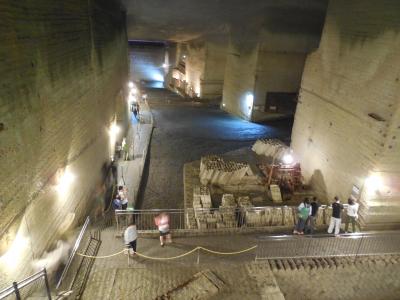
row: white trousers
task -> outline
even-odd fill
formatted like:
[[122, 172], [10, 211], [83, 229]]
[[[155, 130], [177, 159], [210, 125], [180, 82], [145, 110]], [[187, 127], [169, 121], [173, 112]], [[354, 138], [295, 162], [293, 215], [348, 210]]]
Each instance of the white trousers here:
[[340, 218], [336, 218], [332, 217], [331, 216], [330, 223], [328, 230], [328, 233], [332, 233], [333, 229], [335, 229], [334, 235], [338, 235], [340, 231], [341, 222], [341, 220]]

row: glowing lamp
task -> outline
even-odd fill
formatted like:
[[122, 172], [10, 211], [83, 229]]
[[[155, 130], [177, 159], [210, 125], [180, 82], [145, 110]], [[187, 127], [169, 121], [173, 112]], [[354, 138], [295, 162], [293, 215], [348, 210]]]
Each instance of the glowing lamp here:
[[227, 105], [224, 103], [222, 103], [222, 106], [225, 107]]
[[164, 63], [163, 63], [162, 67], [164, 68], [168, 68], [170, 66], [168, 64]]
[[371, 192], [376, 192], [382, 189], [383, 187], [383, 181], [381, 176], [377, 174], [372, 174], [366, 179], [365, 183], [368, 191]]
[[292, 164], [294, 160], [292, 155], [290, 154], [286, 154], [284, 155], [282, 160], [284, 164], [288, 165]]
[[246, 99], [246, 105], [249, 111], [250, 114], [253, 106], [254, 97], [252, 93], [248, 93], [246, 96], [245, 101]]
[[57, 186], [56, 187], [57, 192], [61, 195], [63, 195], [66, 193], [73, 182], [75, 178], [75, 177], [69, 170], [65, 170], [60, 177], [59, 177]]
[[110, 128], [109, 132], [110, 136], [114, 137], [119, 133], [120, 129], [115, 123], [113, 123]]
[[131, 80], [128, 84], [128, 87], [132, 89], [134, 86], [133, 82]]

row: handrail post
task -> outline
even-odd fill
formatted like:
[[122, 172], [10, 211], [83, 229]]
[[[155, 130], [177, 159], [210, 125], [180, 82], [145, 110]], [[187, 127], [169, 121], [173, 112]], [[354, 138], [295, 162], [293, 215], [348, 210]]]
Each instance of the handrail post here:
[[43, 271], [45, 282], [46, 290], [48, 298], [50, 300], [52, 299], [51, 294], [50, 287], [47, 274], [46, 268], [44, 268]]
[[197, 251], [197, 265], [199, 265], [200, 261], [200, 248], [198, 248]]
[[16, 298], [17, 300], [21, 300], [21, 298], [18, 287], [18, 283], [17, 282], [13, 282], [14, 291], [16, 296]]

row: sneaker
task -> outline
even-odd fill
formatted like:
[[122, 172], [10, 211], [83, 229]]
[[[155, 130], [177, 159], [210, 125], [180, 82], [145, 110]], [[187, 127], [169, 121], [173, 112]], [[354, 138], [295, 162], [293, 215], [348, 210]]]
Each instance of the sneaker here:
[[294, 229], [293, 234], [298, 234], [298, 232], [299, 231], [295, 230]]
[[164, 247], [164, 244], [162, 242], [161, 247]]
[[302, 232], [297, 233], [300, 235], [304, 235], [304, 233]]

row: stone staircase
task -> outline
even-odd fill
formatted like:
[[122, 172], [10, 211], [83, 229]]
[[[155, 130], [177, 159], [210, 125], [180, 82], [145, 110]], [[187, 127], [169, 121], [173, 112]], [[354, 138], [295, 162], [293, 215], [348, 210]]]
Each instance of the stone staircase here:
[[275, 272], [296, 271], [299, 270], [332, 270], [342, 268], [355, 266], [360, 265], [368, 265], [370, 266], [379, 265], [383, 266], [391, 264], [396, 264], [400, 263], [400, 255], [384, 255], [380, 256], [373, 256], [351, 257], [330, 257], [304, 258], [300, 258], [276, 259], [272, 259], [267, 261], [272, 271]]

